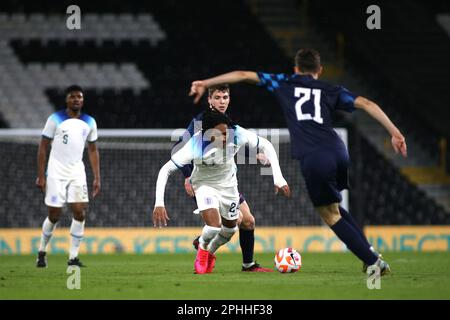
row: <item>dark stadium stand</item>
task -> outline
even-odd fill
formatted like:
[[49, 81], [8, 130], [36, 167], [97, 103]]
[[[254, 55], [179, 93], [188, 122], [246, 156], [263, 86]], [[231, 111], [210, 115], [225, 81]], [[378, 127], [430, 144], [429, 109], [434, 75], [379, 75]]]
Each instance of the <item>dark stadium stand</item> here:
[[354, 214], [366, 225], [386, 225], [445, 224], [450, 223], [450, 217], [443, 208], [435, 204], [426, 194], [411, 183], [388, 161], [363, 137], [357, 133], [353, 133], [349, 144], [354, 147], [349, 149], [352, 162], [350, 174], [350, 200]]
[[[74, 62], [135, 62], [151, 84], [151, 89], [132, 98], [137, 104], [121, 106], [121, 102], [130, 100], [120, 92], [113, 93], [98, 91], [87, 95], [86, 104], [88, 112], [99, 119], [99, 126], [106, 128], [128, 128], [183, 127], [189, 122], [191, 115], [199, 110], [198, 106], [193, 106], [191, 100], [187, 95], [192, 80], [235, 69], [252, 69], [273, 72], [277, 70], [291, 72], [291, 64], [255, 17], [248, 10], [242, 1], [220, 3], [221, 14], [225, 17], [233, 15], [233, 21], [216, 22], [215, 17], [208, 16], [208, 1], [199, 1], [194, 8], [190, 4], [181, 2], [164, 2], [157, 5], [132, 3], [143, 12], [150, 12], [167, 34], [167, 39], [154, 46], [147, 41], [104, 41], [100, 46], [93, 41], [77, 41], [53, 40], [49, 42], [16, 40], [11, 43], [20, 60], [27, 64], [34, 62], [48, 63], [53, 62], [69, 63]], [[261, 110], [271, 110], [276, 101], [270, 94], [256, 88], [247, 88], [235, 87], [233, 91], [233, 117], [247, 127], [283, 126], [282, 114], [277, 112], [257, 112]], [[134, 123], [115, 116], [101, 114], [132, 107], [132, 112], [139, 121]], [[60, 105], [63, 101], [57, 90], [49, 90], [49, 96], [55, 105]], [[188, 23], [178, 22], [174, 23], [174, 17], [190, 16]], [[122, 3], [117, 10], [112, 9], [111, 13], [122, 13], [127, 11]], [[154, 114], [162, 111], [167, 115], [163, 120], [154, 118]], [[81, 0], [80, 5], [88, 11], [95, 8]], [[102, 100], [108, 100], [107, 110]], [[234, 23], [234, 21], [246, 21], [242, 24]], [[109, 8], [115, 8], [114, 1]]]
[[[336, 2], [320, 0], [309, 2], [310, 13], [315, 22], [314, 26], [333, 43], [338, 33], [343, 33], [344, 39], [346, 62], [361, 72], [381, 96], [375, 97], [399, 125], [407, 131], [414, 135], [414, 139], [431, 154], [436, 153], [440, 138], [445, 137], [450, 141], [450, 127], [448, 126], [450, 98], [448, 94], [448, 73], [450, 69], [450, 46], [446, 32], [437, 24], [435, 14], [439, 10], [449, 10], [448, 2], [435, 2], [413, 1], [381, 1], [377, 4], [382, 7], [382, 30], [370, 31], [364, 28], [368, 15], [364, 14], [366, 9], [373, 2], [365, 1], [352, 1]], [[340, 19], [344, 12], [346, 16], [354, 16], [354, 19]], [[320, 10], [327, 5], [327, 11]], [[405, 19], [405, 9], [409, 13]]]

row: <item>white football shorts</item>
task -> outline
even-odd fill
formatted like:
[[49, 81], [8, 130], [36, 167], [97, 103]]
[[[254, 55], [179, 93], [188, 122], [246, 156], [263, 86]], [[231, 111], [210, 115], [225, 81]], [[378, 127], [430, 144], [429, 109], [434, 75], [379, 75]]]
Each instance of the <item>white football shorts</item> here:
[[220, 214], [224, 219], [229, 220], [237, 220], [239, 216], [239, 193], [237, 187], [222, 188], [218, 189], [208, 186], [201, 186], [195, 190], [195, 194], [198, 208], [198, 210], [202, 211], [208, 209], [214, 208], [218, 209]]
[[85, 178], [82, 178], [70, 180], [54, 179], [56, 178], [47, 177], [46, 184], [46, 188], [45, 205], [52, 207], [62, 207], [66, 203], [78, 203], [89, 202], [88, 193], [87, 183]]

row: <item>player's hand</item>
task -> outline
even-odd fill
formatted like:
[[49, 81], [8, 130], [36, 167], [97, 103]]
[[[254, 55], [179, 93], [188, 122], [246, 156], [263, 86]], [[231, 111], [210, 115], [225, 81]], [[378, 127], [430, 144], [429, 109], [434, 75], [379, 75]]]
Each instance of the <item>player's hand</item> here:
[[167, 221], [170, 220], [169, 218], [166, 210], [165, 207], [158, 206], [154, 208], [153, 213], [153, 223], [154, 227], [159, 227], [159, 228], [168, 226], [167, 225]]
[[38, 176], [35, 183], [38, 188], [41, 189], [42, 192], [45, 192], [46, 182], [45, 176]]
[[194, 197], [195, 195], [194, 190], [191, 183], [190, 182], [190, 178], [188, 177], [189, 178], [185, 178], [184, 186], [185, 190], [189, 197]]
[[99, 179], [94, 179], [93, 182], [93, 186], [92, 197], [95, 198], [99, 193], [101, 188], [101, 184]]
[[397, 154], [400, 153], [401, 153], [403, 157], [407, 158], [407, 147], [406, 142], [404, 136], [400, 133], [397, 134], [393, 136], [392, 135], [391, 142], [394, 150]]
[[286, 184], [280, 187], [279, 188], [276, 184], [275, 187], [275, 194], [278, 194], [281, 189], [282, 194], [287, 198], [290, 198], [291, 196], [291, 194], [290, 187]]
[[204, 94], [205, 93], [207, 88], [204, 82], [202, 81], [193, 81], [191, 85], [191, 90], [190, 88], [189, 96], [194, 96], [194, 104], [197, 104], [200, 100], [200, 99]]
[[271, 165], [270, 161], [266, 156], [264, 153], [258, 153], [256, 156], [257, 160], [264, 166], [269, 166]]

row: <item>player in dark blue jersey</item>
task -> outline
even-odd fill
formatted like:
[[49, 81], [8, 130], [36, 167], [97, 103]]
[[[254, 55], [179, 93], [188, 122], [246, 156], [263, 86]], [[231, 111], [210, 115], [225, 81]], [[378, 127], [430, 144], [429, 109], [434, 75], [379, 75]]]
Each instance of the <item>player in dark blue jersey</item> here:
[[397, 153], [407, 156], [407, 146], [403, 135], [376, 103], [355, 94], [340, 86], [336, 86], [317, 80], [323, 71], [318, 51], [311, 49], [302, 49], [295, 56], [295, 73], [291, 75], [244, 71], [235, 71], [205, 80], [193, 81], [189, 95], [194, 96], [194, 103], [197, 103], [208, 87], [226, 83], [231, 84], [241, 82], [245, 82], [262, 86], [274, 93], [282, 109], [287, 122], [291, 138], [292, 156], [300, 162], [301, 170], [304, 177], [309, 195], [316, 209], [324, 221], [357, 257], [364, 262], [365, 267], [374, 265], [379, 267], [382, 275], [390, 272], [389, 266], [372, 248], [361, 229], [350, 214], [339, 205], [342, 199], [339, 191], [348, 188], [348, 178], [349, 156], [345, 146], [332, 127], [332, 114], [337, 110], [352, 112], [356, 109], [362, 109], [383, 125], [391, 136], [392, 146]]
[[[242, 271], [249, 272], [273, 272], [273, 269], [261, 267], [254, 259], [254, 247], [255, 239], [254, 235], [255, 223], [255, 219], [251, 212], [247, 202], [240, 192], [239, 209], [242, 215], [238, 220], [240, 245], [243, 257]], [[223, 85], [216, 87], [211, 87], [208, 91], [208, 99], [209, 107], [217, 110], [224, 114], [227, 110], [230, 102], [230, 91], [228, 85]], [[185, 133], [174, 146], [172, 152], [173, 153], [180, 149], [189, 138], [202, 129], [201, 123], [204, 112], [201, 112], [193, 118], [187, 128]], [[190, 182], [190, 177], [194, 166], [191, 164], [179, 168], [182, 172], [185, 178], [184, 186], [187, 193], [190, 197], [194, 197], [194, 191]], [[266, 160], [263, 154], [258, 154], [257, 156], [263, 163]], [[193, 243], [196, 249], [198, 248], [198, 236]]]

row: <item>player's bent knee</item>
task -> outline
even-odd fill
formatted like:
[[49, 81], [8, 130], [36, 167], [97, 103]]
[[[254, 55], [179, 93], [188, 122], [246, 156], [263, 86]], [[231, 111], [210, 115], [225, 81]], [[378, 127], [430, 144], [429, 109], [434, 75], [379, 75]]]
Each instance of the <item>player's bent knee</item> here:
[[56, 224], [59, 220], [59, 215], [58, 217], [50, 216], [49, 214], [48, 218], [49, 220], [52, 224]]
[[324, 222], [330, 227], [337, 223], [341, 218], [338, 205], [334, 204], [318, 207], [316, 208]]
[[239, 226], [240, 229], [247, 230], [254, 230], [255, 228], [255, 220], [254, 218], [251, 214], [249, 215], [244, 216]]
[[85, 220], [86, 216], [85, 210], [81, 210], [77, 211], [74, 211], [73, 214], [73, 218], [78, 221], [81, 222], [83, 222]]
[[50, 222], [54, 224], [58, 222], [59, 220], [59, 214], [49, 214], [48, 218]]
[[56, 207], [48, 207], [48, 219], [53, 223], [57, 223], [61, 214], [62, 210], [62, 208]]
[[85, 220], [86, 214], [87, 205], [84, 203], [71, 203], [71, 207], [73, 214], [73, 218], [78, 221], [82, 222]]
[[255, 219], [251, 212], [249, 207], [247, 203], [243, 202], [240, 206], [240, 211], [242, 214], [242, 220], [239, 225], [239, 228], [245, 230], [253, 230], [255, 227]]

